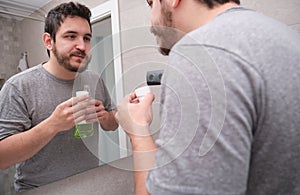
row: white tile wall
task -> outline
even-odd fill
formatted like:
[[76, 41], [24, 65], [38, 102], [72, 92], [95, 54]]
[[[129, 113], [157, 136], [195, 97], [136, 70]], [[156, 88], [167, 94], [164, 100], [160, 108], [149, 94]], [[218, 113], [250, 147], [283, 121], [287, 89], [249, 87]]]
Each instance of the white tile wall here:
[[0, 16], [0, 70], [0, 79], [6, 79], [17, 72], [17, 66], [21, 57], [20, 45], [21, 31], [20, 22], [12, 19], [8, 19]]
[[241, 0], [241, 4], [244, 6], [254, 9], [282, 22], [288, 25], [292, 28], [296, 30], [300, 33], [300, 1], [298, 0], [286, 0], [282, 1], [274, 0]]

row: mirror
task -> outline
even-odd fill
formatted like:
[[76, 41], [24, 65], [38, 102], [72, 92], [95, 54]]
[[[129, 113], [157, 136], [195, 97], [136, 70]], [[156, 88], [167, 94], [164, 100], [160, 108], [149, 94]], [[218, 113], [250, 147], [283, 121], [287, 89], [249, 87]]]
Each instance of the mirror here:
[[[119, 33], [115, 30], [119, 28], [118, 17], [118, 2], [115, 0], [110, 0], [92, 9], [92, 25], [93, 29], [92, 52], [93, 58], [89, 66], [89, 69], [100, 75], [103, 79], [113, 100], [114, 103], [118, 102], [123, 96], [122, 82], [120, 78], [121, 74], [121, 68], [120, 59], [114, 55], [121, 52], [117, 50], [120, 48], [117, 36], [112, 37], [112, 34], [117, 34]], [[110, 132], [102, 131], [99, 125], [99, 136], [98, 136], [97, 148], [89, 144], [88, 141], [85, 142], [88, 149], [96, 156], [100, 159], [99, 165], [113, 161], [127, 156], [126, 143], [126, 135], [122, 130], [118, 130]], [[40, 36], [34, 36], [34, 40], [30, 39], [30, 41], [37, 43], [41, 43], [41, 35], [43, 32], [43, 22], [35, 23], [28, 20], [23, 23], [30, 23], [34, 26], [38, 26], [40, 28], [32, 27], [30, 29], [37, 29], [38, 32], [31, 32], [34, 34], [38, 33]], [[35, 44], [37, 52], [29, 51], [29, 57], [33, 57], [35, 52], [37, 56], [41, 53], [42, 60], [38, 59], [39, 62], [47, 60], [47, 56], [43, 55], [45, 53], [45, 49], [43, 45]], [[22, 36], [28, 36], [29, 33], [25, 33], [20, 36], [20, 44], [23, 44], [22, 49], [34, 44], [28, 44], [29, 40], [23, 40]], [[7, 186], [8, 180], [2, 178], [0, 173], [0, 184], [5, 183]], [[9, 173], [9, 181], [13, 180], [11, 170]], [[32, 60], [30, 60], [31, 65], [37, 64]], [[9, 189], [13, 190], [12, 182], [10, 185]], [[24, 25], [20, 21], [20, 29]], [[7, 176], [8, 172], [2, 172]], [[14, 168], [11, 169], [14, 173]], [[19, 53], [17, 54], [12, 54], [17, 56]], [[50, 6], [50, 8], [54, 7], [55, 6]]]

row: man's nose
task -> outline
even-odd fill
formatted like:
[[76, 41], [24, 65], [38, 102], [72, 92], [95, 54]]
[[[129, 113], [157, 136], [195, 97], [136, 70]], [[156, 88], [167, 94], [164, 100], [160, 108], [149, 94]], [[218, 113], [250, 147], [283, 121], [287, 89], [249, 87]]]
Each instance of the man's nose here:
[[86, 47], [86, 44], [84, 40], [82, 39], [84, 38], [79, 38], [77, 41], [76, 45], [76, 49], [78, 49], [82, 51], [85, 51]]

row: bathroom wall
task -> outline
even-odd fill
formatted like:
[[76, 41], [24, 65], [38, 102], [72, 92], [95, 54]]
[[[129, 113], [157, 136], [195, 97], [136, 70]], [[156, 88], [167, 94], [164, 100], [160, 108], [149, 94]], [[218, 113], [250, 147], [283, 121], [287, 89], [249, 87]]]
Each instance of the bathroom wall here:
[[241, 0], [241, 4], [244, 6], [251, 8], [280, 21], [286, 24], [291, 28], [299, 32], [300, 34], [300, 1], [298, 0], [287, 0], [283, 1], [271, 0]]
[[[13, 19], [10, 19], [0, 15], [0, 69], [0, 79], [6, 79], [13, 75], [17, 72], [17, 68], [21, 54], [22, 50], [20, 49], [21, 43], [21, 22], [17, 20]], [[1, 87], [1, 82], [0, 84], [0, 89]]]

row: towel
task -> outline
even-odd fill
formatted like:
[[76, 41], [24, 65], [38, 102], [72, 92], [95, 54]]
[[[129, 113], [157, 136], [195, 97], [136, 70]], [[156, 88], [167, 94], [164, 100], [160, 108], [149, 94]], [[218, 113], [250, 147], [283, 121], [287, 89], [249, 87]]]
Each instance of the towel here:
[[27, 52], [24, 52], [22, 55], [22, 57], [19, 61], [19, 63], [18, 68], [17, 66], [19, 72], [23, 71], [29, 68], [28, 66], [27, 57]]

